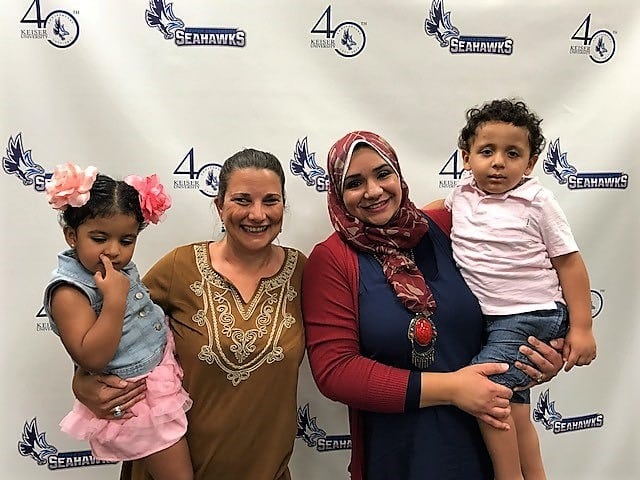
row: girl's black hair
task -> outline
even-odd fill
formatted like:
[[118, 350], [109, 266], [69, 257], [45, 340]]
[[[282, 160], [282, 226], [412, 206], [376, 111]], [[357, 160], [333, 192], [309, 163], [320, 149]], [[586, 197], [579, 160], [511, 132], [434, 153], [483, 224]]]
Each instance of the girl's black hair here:
[[67, 206], [61, 215], [61, 224], [76, 229], [87, 220], [100, 217], [108, 217], [118, 214], [131, 215], [136, 219], [139, 225], [139, 231], [146, 227], [140, 204], [138, 190], [123, 181], [117, 181], [105, 175], [98, 174], [90, 192], [90, 197], [86, 204], [80, 207]]
[[542, 121], [534, 112], [530, 111], [524, 102], [514, 99], [498, 99], [484, 104], [481, 108], [471, 108], [466, 113], [467, 122], [461, 131], [458, 141], [458, 146], [461, 150], [470, 151], [472, 140], [476, 133], [476, 129], [486, 122], [502, 122], [525, 128], [528, 132], [529, 143], [532, 156], [540, 154], [544, 148], [545, 140], [540, 125]]
[[280, 162], [273, 154], [255, 149], [244, 149], [229, 157], [224, 163], [219, 174], [218, 181], [218, 192], [217, 197], [222, 205], [230, 176], [236, 170], [248, 168], [263, 169], [269, 170], [273, 172], [279, 177], [281, 185], [281, 190], [283, 205], [285, 202], [285, 175]]

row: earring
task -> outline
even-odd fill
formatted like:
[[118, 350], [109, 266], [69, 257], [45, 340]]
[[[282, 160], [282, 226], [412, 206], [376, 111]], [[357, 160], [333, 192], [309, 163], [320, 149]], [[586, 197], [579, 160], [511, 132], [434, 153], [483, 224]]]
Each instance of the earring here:
[[221, 226], [221, 233], [225, 233], [226, 231], [224, 223], [222, 223]]

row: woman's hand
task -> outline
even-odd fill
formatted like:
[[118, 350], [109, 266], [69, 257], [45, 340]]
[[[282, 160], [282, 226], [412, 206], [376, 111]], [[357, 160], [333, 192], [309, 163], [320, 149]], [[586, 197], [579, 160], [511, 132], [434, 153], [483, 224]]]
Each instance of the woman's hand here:
[[521, 362], [515, 362], [515, 367], [521, 370], [532, 378], [532, 382], [528, 385], [524, 387], [516, 387], [516, 391], [525, 389], [550, 380], [562, 369], [564, 362], [561, 355], [564, 344], [564, 339], [562, 338], [551, 340], [550, 344], [547, 344], [534, 337], [529, 337], [528, 341], [530, 345], [521, 345], [519, 351], [523, 354], [527, 356], [534, 366], [531, 366]]
[[461, 409], [496, 429], [509, 430], [509, 425], [504, 420], [510, 415], [510, 400], [512, 393], [510, 389], [492, 381], [487, 377], [491, 375], [503, 373], [508, 369], [508, 365], [499, 363], [488, 363], [468, 366], [452, 373], [453, 378], [452, 403]]
[[[79, 367], [73, 376], [72, 388], [76, 398], [94, 413], [98, 418], [107, 419], [127, 419], [134, 416], [130, 410], [132, 406], [144, 398], [146, 388], [145, 379], [134, 382], [129, 382], [112, 375], [92, 375]], [[114, 415], [118, 411], [124, 412], [120, 415]]]

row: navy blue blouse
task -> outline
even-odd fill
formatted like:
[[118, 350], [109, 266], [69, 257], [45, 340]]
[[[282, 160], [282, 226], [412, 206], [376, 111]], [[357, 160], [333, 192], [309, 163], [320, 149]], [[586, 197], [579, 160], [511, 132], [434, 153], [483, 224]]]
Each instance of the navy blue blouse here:
[[[411, 370], [405, 413], [394, 414], [363, 412], [366, 480], [488, 480], [493, 478], [492, 467], [475, 418], [452, 406], [438, 406], [419, 409], [420, 373], [411, 363], [411, 344], [407, 336], [407, 329], [413, 314], [402, 305], [385, 279], [381, 266], [372, 256], [360, 253], [359, 258], [359, 324], [362, 355], [388, 365]], [[414, 250], [416, 263], [422, 272], [436, 300], [437, 308], [432, 318], [438, 333], [435, 348], [435, 362], [427, 371], [450, 372], [466, 366], [482, 346], [483, 324], [479, 305], [455, 266], [448, 237], [430, 220], [430, 229]]]

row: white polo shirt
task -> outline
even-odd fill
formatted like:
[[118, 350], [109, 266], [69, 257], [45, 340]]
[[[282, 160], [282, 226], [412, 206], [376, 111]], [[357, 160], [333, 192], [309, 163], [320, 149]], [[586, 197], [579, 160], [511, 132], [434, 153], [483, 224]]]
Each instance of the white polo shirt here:
[[446, 208], [452, 212], [453, 223], [451, 236], [454, 258], [466, 282], [479, 301], [483, 313], [489, 315], [502, 315], [556, 308], [555, 301], [564, 302], [557, 274], [551, 263], [551, 258], [579, 251], [564, 213], [550, 191], [544, 188], [536, 178], [529, 178], [520, 186], [503, 194], [487, 194], [476, 187], [474, 179], [469, 177], [462, 180], [445, 201]]

